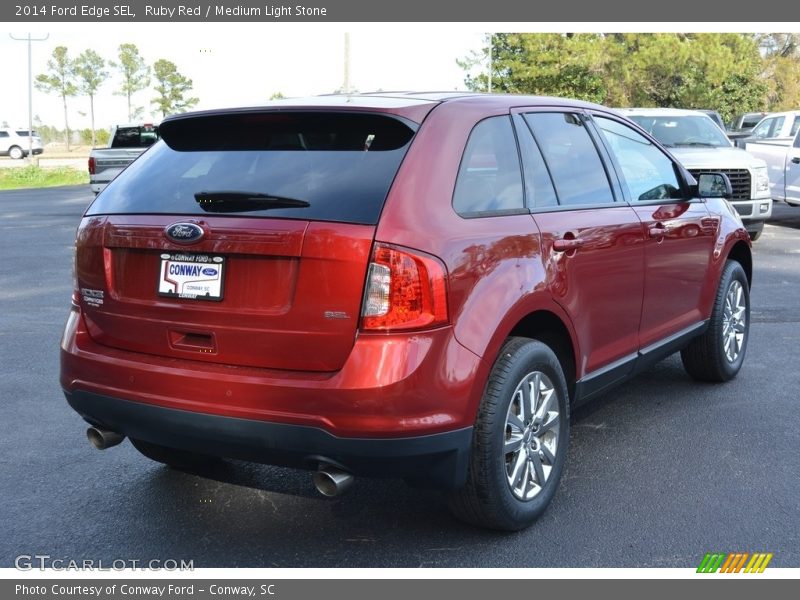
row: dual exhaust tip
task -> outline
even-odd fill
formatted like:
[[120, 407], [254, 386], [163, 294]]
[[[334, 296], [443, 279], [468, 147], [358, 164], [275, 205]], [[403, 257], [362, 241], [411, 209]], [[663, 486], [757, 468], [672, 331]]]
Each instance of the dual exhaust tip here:
[[126, 438], [122, 434], [92, 426], [88, 428], [86, 433], [89, 441], [97, 450], [104, 450], [119, 444]]
[[339, 495], [345, 491], [352, 485], [354, 478], [352, 474], [337, 468], [329, 466], [323, 466], [313, 474], [312, 479], [314, 485], [318, 492], [327, 497], [334, 497]]
[[[322, 466], [312, 476], [313, 484], [319, 493], [327, 497], [335, 497], [347, 490], [353, 484], [354, 476], [347, 472], [332, 466]], [[104, 450], [120, 444], [126, 438], [122, 434], [92, 426], [86, 432], [89, 441], [97, 450]]]

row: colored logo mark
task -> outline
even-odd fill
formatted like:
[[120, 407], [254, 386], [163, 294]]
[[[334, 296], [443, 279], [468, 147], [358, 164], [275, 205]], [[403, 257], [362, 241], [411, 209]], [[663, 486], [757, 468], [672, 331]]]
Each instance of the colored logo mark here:
[[697, 569], [696, 573], [737, 573], [741, 572], [748, 573], [763, 573], [774, 555], [771, 553], [731, 553], [727, 554], [719, 553], [707, 553], [704, 557]]

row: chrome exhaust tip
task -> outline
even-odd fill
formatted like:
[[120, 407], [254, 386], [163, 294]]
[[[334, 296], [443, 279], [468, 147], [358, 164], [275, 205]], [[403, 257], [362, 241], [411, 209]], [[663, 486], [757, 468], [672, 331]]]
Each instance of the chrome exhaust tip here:
[[323, 467], [314, 473], [312, 477], [314, 485], [318, 492], [327, 497], [334, 497], [344, 492], [353, 483], [354, 479], [353, 475], [342, 470], [330, 467]]
[[92, 426], [87, 429], [87, 437], [90, 443], [98, 450], [104, 450], [119, 444], [125, 439], [125, 436], [116, 432], [105, 430]]

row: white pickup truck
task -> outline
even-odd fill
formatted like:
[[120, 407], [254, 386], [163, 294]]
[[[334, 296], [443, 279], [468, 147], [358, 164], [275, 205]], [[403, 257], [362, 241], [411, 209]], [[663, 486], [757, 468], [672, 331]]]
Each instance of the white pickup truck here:
[[765, 220], [772, 215], [772, 203], [766, 162], [754, 157], [742, 149], [733, 147], [730, 141], [715, 123], [706, 115], [697, 111], [666, 108], [636, 108], [632, 109], [617, 109], [620, 113], [632, 120], [662, 143], [683, 165], [695, 178], [705, 172], [721, 172], [727, 175], [731, 183], [733, 194], [729, 202], [737, 211], [752, 239], [756, 240], [762, 232]]
[[155, 124], [122, 124], [114, 127], [111, 133], [111, 140], [108, 148], [92, 149], [88, 161], [88, 167], [90, 178], [90, 185], [93, 192], [97, 194], [125, 168], [135, 160], [143, 152], [159, 139], [158, 128]]
[[800, 206], [800, 131], [798, 131], [792, 140], [772, 140], [747, 143], [746, 150], [752, 155], [765, 161], [768, 167], [772, 199], [781, 200], [793, 206]]
[[800, 127], [800, 111], [787, 111], [785, 112], [771, 113], [767, 115], [745, 136], [738, 136], [733, 139], [735, 145], [740, 148], [745, 148], [748, 143], [766, 140], [773, 140], [778, 139], [791, 140]]

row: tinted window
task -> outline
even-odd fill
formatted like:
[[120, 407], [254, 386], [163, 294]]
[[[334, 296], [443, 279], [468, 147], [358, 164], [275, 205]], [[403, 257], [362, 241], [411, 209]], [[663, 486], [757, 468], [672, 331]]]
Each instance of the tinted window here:
[[[16, 133], [19, 136], [23, 137], [27, 137], [30, 135], [29, 134], [28, 130], [17, 130]], [[32, 131], [32, 136], [38, 136], [38, 134], [36, 131]]]
[[139, 127], [118, 127], [111, 142], [111, 148], [134, 148], [149, 147], [159, 139], [158, 128], [153, 126], [143, 126]]
[[614, 199], [606, 173], [595, 146], [586, 128], [577, 115], [569, 113], [534, 113], [525, 115], [525, 119], [530, 126], [554, 182], [560, 205], [582, 205], [612, 203]]
[[0, 137], [6, 137], [4, 138], [10, 137], [8, 132], [4, 131], [0, 131]]
[[763, 118], [761, 114], [757, 114], [755, 115], [742, 117], [742, 121], [741, 128], [754, 128], [759, 122]]
[[454, 192], [453, 205], [457, 213], [464, 215], [474, 215], [482, 213], [504, 211], [518, 211], [524, 208], [521, 171], [516, 141], [509, 116], [488, 118], [476, 125], [469, 137], [462, 159]]
[[165, 214], [194, 214], [235, 212], [249, 216], [279, 217], [375, 224], [390, 186], [415, 132], [400, 120], [382, 115], [272, 112], [198, 116], [164, 123], [161, 128], [163, 139], [150, 148], [107, 187], [90, 208], [88, 214], [160, 213]]
[[682, 197], [679, 181], [672, 161], [657, 147], [646, 138], [631, 128], [613, 120], [601, 117], [594, 118], [604, 138], [607, 142], [620, 167], [631, 198], [640, 201]]
[[793, 123], [791, 128], [790, 135], [793, 135], [797, 132], [800, 127], [800, 117], [795, 117], [795, 119]]
[[515, 117], [522, 159], [525, 187], [526, 200], [529, 207], [534, 208], [543, 208], [557, 206], [558, 202], [552, 182], [543, 158], [540, 151], [533, 138], [527, 125], [521, 117]]

